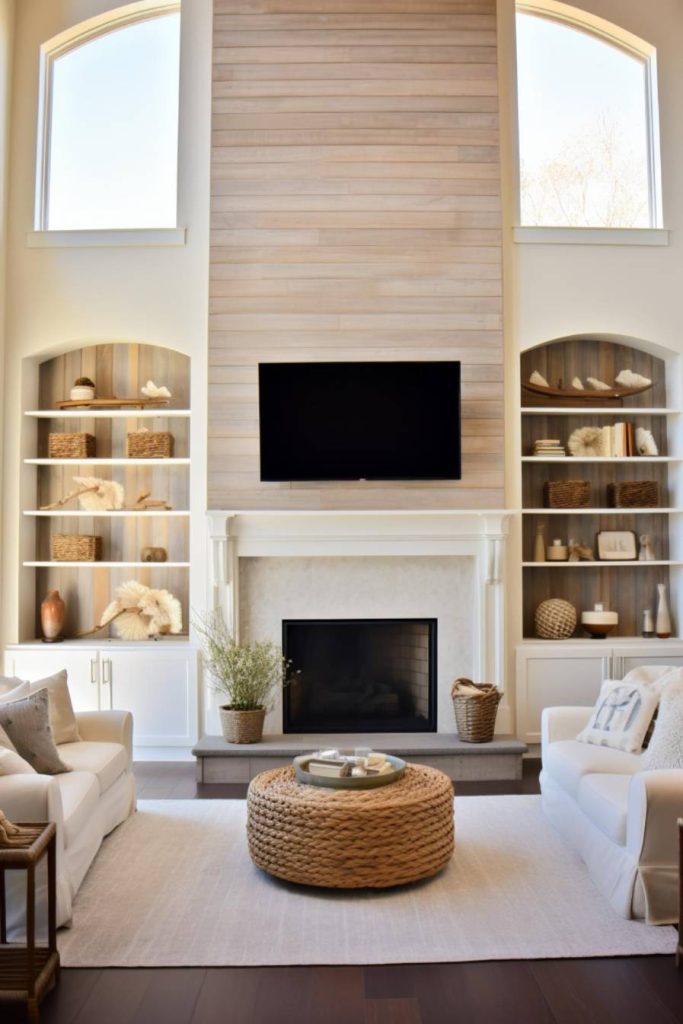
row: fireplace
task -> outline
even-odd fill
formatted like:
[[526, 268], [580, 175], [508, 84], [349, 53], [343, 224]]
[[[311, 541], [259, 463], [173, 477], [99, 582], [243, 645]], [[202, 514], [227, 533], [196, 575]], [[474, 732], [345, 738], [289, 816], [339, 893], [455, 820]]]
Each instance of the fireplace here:
[[367, 732], [436, 732], [437, 619], [352, 619], [300, 620], [282, 621], [283, 653], [290, 663], [289, 682], [284, 691], [283, 722], [284, 733]]

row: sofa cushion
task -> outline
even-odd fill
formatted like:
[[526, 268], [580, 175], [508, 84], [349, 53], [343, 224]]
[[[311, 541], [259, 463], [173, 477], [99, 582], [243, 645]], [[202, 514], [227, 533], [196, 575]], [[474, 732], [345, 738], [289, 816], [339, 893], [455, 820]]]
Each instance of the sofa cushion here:
[[549, 744], [544, 753], [543, 768], [568, 795], [576, 798], [579, 785], [583, 776], [592, 773], [602, 773], [631, 775], [643, 769], [642, 756], [606, 747], [583, 743], [576, 740], [564, 740]]
[[653, 686], [645, 683], [606, 680], [603, 684], [591, 717], [585, 728], [578, 734], [577, 739], [581, 741], [633, 753], [641, 751], [646, 733], [657, 708], [659, 697]]
[[78, 741], [80, 737], [68, 687], [67, 670], [62, 670], [50, 676], [29, 684], [32, 694], [44, 689], [48, 691], [50, 721], [56, 745], [71, 742]]
[[60, 746], [59, 750], [62, 760], [73, 770], [80, 772], [91, 772], [97, 777], [100, 793], [106, 792], [127, 768], [127, 757], [125, 749], [121, 744], [108, 742], [82, 741], [68, 743]]
[[30, 696], [17, 700], [0, 703], [0, 722], [11, 741], [18, 754], [27, 761], [38, 773], [56, 775], [71, 769], [61, 760], [54, 739], [49, 718], [49, 699], [47, 691], [43, 689]]
[[626, 842], [628, 797], [632, 776], [627, 774], [597, 773], [584, 775], [579, 784], [577, 799], [578, 805], [594, 825], [609, 839], [622, 847]]
[[64, 822], [64, 840], [66, 848], [75, 843], [97, 810], [100, 797], [99, 787], [95, 775], [88, 771], [74, 771], [57, 776], [62, 801]]

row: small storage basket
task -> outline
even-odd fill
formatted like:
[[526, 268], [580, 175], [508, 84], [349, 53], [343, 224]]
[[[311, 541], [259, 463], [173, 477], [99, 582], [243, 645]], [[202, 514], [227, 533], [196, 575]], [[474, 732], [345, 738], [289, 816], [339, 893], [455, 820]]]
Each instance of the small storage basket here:
[[589, 506], [591, 496], [591, 486], [589, 481], [581, 480], [554, 480], [547, 482], [544, 486], [544, 499], [545, 507], [552, 508], [580, 508]]
[[127, 458], [172, 458], [174, 440], [172, 434], [168, 432], [135, 431], [127, 433]]
[[102, 557], [102, 540], [101, 536], [70, 534], [54, 534], [51, 539], [52, 561], [77, 561], [81, 562], [100, 561]]
[[[452, 697], [458, 733], [461, 740], [474, 743], [490, 742], [493, 738], [498, 705], [503, 695], [493, 684], [475, 684], [469, 679], [461, 678], [454, 681], [451, 693]], [[477, 696], [459, 692], [464, 687], [477, 689], [481, 695]]]
[[91, 458], [96, 456], [96, 440], [94, 436], [88, 433], [50, 433], [48, 437], [48, 458]]
[[609, 484], [607, 490], [608, 503], [610, 507], [621, 508], [659, 507], [659, 485], [657, 481], [651, 480], [625, 481]]

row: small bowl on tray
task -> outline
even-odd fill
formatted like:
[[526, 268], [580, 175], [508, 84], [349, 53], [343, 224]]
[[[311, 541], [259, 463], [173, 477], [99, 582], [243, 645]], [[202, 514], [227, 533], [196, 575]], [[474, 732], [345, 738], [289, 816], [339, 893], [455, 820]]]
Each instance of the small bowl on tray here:
[[390, 784], [399, 780], [405, 772], [406, 762], [397, 756], [391, 755], [384, 755], [386, 761], [392, 766], [392, 771], [381, 774], [356, 777], [352, 776], [343, 776], [339, 777], [315, 775], [308, 771], [309, 761], [317, 759], [315, 754], [306, 754], [296, 757], [293, 762], [297, 781], [304, 784], [327, 788], [351, 790], [360, 790], [376, 788]]

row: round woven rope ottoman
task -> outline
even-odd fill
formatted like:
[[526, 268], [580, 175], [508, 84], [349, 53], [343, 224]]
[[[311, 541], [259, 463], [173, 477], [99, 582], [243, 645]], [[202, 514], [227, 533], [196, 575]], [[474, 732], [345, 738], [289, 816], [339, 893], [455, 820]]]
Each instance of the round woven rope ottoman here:
[[407, 765], [403, 779], [380, 788], [364, 790], [339, 790], [298, 784], [293, 767], [270, 770], [257, 775], [249, 785], [247, 827], [249, 850], [253, 862], [268, 874], [303, 885], [339, 888], [384, 888], [432, 877], [448, 863], [454, 849], [453, 788], [448, 776], [427, 766]]

